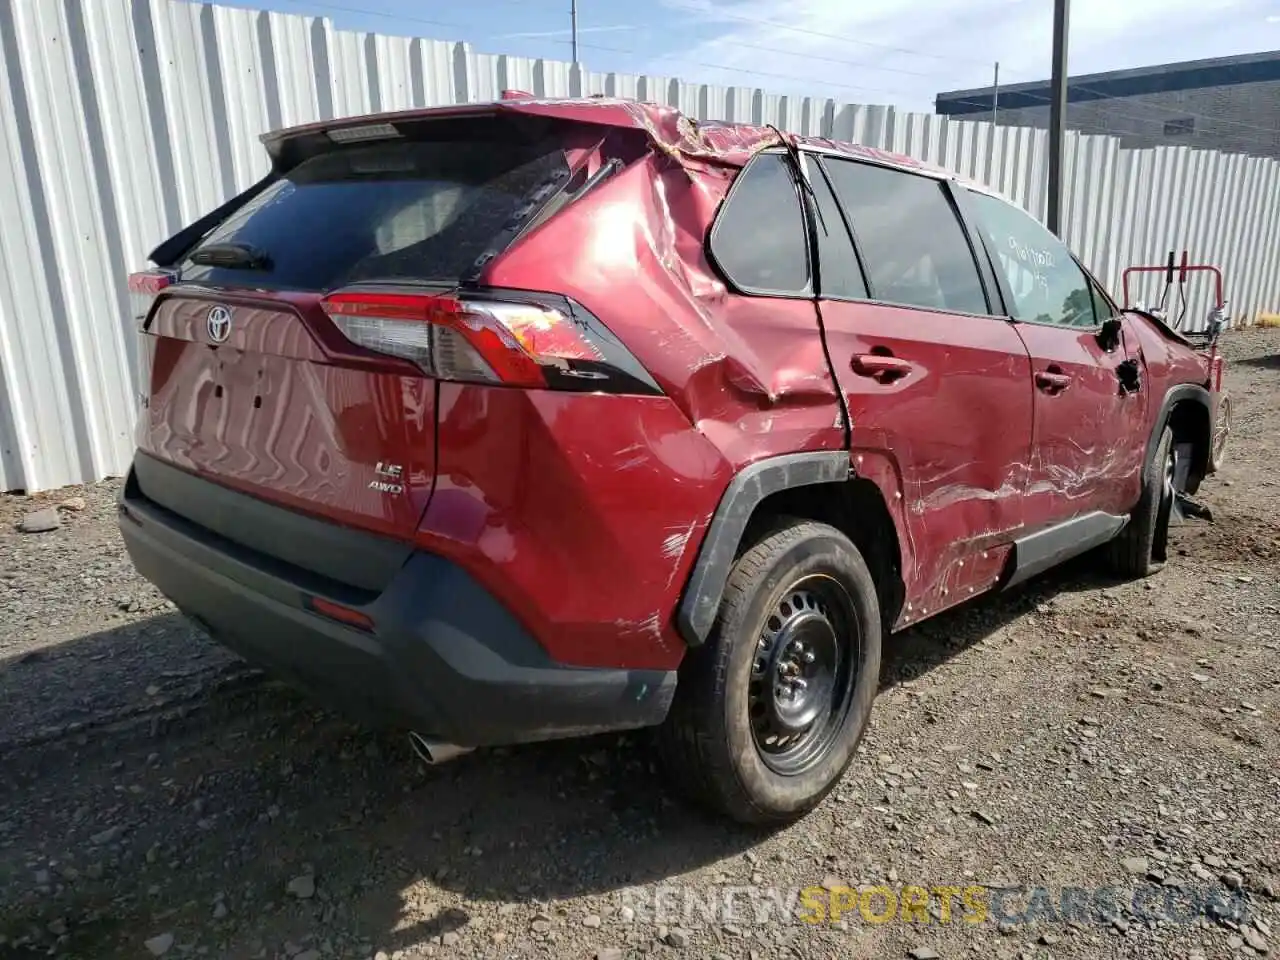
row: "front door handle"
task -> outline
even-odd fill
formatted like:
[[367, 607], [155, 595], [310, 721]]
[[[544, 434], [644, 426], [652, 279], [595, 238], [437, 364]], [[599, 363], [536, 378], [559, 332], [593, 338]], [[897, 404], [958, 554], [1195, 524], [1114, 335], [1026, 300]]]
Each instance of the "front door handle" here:
[[1069, 387], [1072, 378], [1068, 375], [1060, 372], [1050, 370], [1036, 373], [1035, 380], [1037, 387], [1043, 391], [1052, 394], [1057, 394]]
[[915, 368], [910, 361], [889, 355], [875, 354], [859, 354], [852, 357], [851, 366], [854, 373], [884, 382], [899, 378], [908, 374]]

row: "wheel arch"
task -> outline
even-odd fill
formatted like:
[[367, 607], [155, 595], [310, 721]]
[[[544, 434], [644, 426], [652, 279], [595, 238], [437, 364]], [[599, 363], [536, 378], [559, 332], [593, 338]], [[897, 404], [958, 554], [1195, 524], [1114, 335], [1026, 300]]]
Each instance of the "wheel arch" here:
[[1187, 480], [1187, 493], [1194, 493], [1203, 479], [1210, 471], [1210, 460], [1212, 440], [1212, 403], [1209, 391], [1199, 384], [1180, 384], [1169, 389], [1165, 394], [1148, 440], [1143, 465], [1143, 482], [1147, 482], [1154, 467], [1153, 460], [1165, 427], [1173, 428], [1175, 442], [1188, 442], [1192, 444], [1192, 460]]
[[884, 627], [895, 622], [906, 595], [902, 575], [902, 552], [898, 532], [880, 487], [872, 480], [854, 475], [847, 450], [778, 455], [749, 465], [736, 474], [720, 500], [677, 608], [675, 625], [689, 647], [701, 647], [712, 629], [732, 567], [741, 553], [782, 517], [826, 522], [854, 541], [871, 571], [876, 586]]

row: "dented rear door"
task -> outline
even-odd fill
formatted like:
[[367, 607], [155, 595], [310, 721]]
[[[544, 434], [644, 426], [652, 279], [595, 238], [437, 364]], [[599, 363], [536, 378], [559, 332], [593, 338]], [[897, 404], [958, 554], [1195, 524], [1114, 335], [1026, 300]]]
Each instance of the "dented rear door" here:
[[[851, 420], [851, 454], [856, 472], [877, 482], [899, 527], [907, 597], [900, 623], [910, 622], [992, 586], [1000, 575], [1010, 544], [1022, 527], [1032, 424], [1029, 357], [1011, 322], [992, 314], [972, 249], [943, 184], [931, 178], [850, 160], [823, 158], [830, 183], [811, 165], [818, 209], [827, 208], [817, 227], [822, 255], [822, 313], [831, 359], [847, 401]], [[855, 260], [845, 225], [851, 226], [860, 260]], [[829, 197], [831, 185], [842, 203], [844, 218]]]

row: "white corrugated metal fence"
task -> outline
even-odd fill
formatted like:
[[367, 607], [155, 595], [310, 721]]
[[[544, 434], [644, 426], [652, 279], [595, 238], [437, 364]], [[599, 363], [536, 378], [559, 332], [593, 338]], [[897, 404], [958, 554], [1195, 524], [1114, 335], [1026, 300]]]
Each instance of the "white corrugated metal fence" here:
[[[548, 96], [602, 93], [674, 104], [696, 118], [772, 123], [794, 132], [852, 140], [930, 160], [995, 187], [1040, 216], [1046, 203], [1047, 135], [1043, 132], [734, 87], [691, 84], [668, 78], [591, 72], [566, 63], [475, 53], [467, 44], [338, 31], [328, 20], [166, 0], [0, 0], [0, 136], [6, 161], [0, 178], [0, 489], [45, 489], [121, 473], [130, 457], [137, 390], [135, 348], [123, 280], [155, 244], [263, 175], [268, 166], [257, 137], [269, 129], [340, 115], [497, 98], [506, 87]], [[1280, 162], [1178, 148], [1126, 151], [1111, 137], [1067, 135], [1065, 217], [1072, 247], [1117, 291], [1123, 266], [1136, 262], [1159, 263], [1173, 247], [1225, 268], [1233, 314], [1245, 318], [1280, 305]], [[1206, 292], [1196, 290], [1190, 317], [1202, 317]]]

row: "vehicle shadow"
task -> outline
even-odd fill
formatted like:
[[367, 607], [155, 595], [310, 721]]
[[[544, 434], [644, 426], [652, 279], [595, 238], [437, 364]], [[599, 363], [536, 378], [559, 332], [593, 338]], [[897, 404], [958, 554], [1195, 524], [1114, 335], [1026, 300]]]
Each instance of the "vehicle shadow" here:
[[[403, 734], [355, 726], [224, 655], [177, 614], [170, 613], [81, 637], [33, 656], [0, 660], [0, 697], [8, 717], [0, 727], [0, 800], [10, 837], [0, 832], [0, 895], [56, 836], [107, 865], [100, 881], [83, 869], [55, 903], [45, 896], [0, 897], [0, 933], [11, 937], [70, 915], [96, 918], [71, 930], [72, 952], [111, 957], [118, 941], [133, 955], [161, 912], [175, 926], [207, 927], [215, 897], [227, 897], [231, 918], [222, 926], [222, 955], [240, 955], [233, 938], [295, 940], [304, 931], [346, 922], [382, 950], [406, 949], [459, 929], [487, 902], [549, 902], [654, 883], [743, 854], [767, 835], [764, 831], [736, 828], [670, 798], [646, 735], [608, 736], [472, 754], [442, 766], [427, 769], [413, 757]], [[1054, 595], [1104, 586], [1087, 561], [1069, 565], [1003, 597], [981, 598], [893, 637], [886, 647], [881, 688], [920, 677]], [[315, 875], [317, 897], [299, 902], [284, 893], [289, 880], [306, 872]], [[240, 932], [233, 921], [253, 904], [253, 930]], [[156, 903], [137, 892], [160, 889]]]
[[1233, 366], [1237, 366], [1250, 367], [1262, 369], [1280, 369], [1280, 353], [1264, 355], [1231, 361]]

